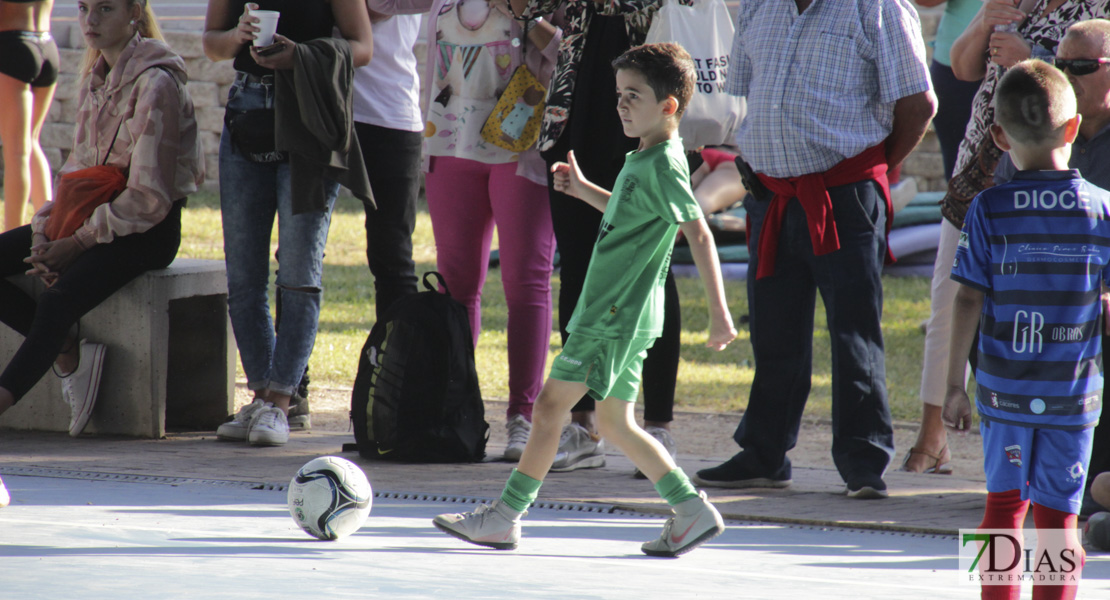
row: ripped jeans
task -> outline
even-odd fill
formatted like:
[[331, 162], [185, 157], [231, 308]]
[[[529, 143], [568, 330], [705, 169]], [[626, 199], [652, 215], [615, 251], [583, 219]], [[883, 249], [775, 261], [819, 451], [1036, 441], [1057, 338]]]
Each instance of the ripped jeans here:
[[[291, 395], [300, 381], [314, 346], [322, 298], [323, 256], [338, 185], [328, 181], [328, 211], [293, 214], [288, 162], [252, 163], [234, 148], [225, 126], [219, 148], [221, 208], [227, 273], [229, 313], [244, 370], [251, 390], [268, 390]], [[242, 110], [272, 106], [273, 90], [270, 84], [239, 80], [232, 86], [227, 107]], [[278, 254], [277, 293], [281, 295], [280, 321], [275, 325], [268, 302], [270, 243], [275, 216], [278, 220]]]

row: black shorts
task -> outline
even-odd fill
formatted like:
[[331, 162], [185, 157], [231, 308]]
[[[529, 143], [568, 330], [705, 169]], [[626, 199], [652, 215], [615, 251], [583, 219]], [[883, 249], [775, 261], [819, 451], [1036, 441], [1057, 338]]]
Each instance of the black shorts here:
[[35, 87], [48, 87], [55, 83], [58, 76], [60, 59], [56, 44], [49, 32], [10, 31], [0, 31], [0, 72]]

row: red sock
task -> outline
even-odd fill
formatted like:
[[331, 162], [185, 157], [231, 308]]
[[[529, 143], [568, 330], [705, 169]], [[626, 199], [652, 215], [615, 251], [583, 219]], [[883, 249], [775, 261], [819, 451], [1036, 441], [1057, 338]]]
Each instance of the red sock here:
[[[1028, 508], [1028, 501], [1022, 500], [1020, 490], [1015, 489], [1002, 492], [989, 492], [987, 496], [987, 503], [984, 518], [978, 529], [1000, 529], [1018, 531], [1022, 529]], [[1018, 600], [1020, 596], [1020, 584], [1013, 585], [981, 585], [981, 600]]]
[[[1035, 524], [1038, 530], [1065, 530], [1067, 536], [1065, 540], [1066, 548], [1072, 550], [1079, 559], [1074, 574], [1077, 580], [1081, 577], [1082, 569], [1085, 559], [1085, 553], [1079, 541], [1077, 526], [1078, 516], [1074, 514], [1057, 510], [1034, 503], [1033, 508], [1033, 513]], [[1077, 593], [1078, 583], [1071, 585], [1034, 585], [1032, 599], [1037, 600], [1071, 600], [1075, 598]], [[1038, 547], [1037, 556], [1041, 555], [1042, 548]], [[1052, 545], [1059, 545], [1058, 541]]]

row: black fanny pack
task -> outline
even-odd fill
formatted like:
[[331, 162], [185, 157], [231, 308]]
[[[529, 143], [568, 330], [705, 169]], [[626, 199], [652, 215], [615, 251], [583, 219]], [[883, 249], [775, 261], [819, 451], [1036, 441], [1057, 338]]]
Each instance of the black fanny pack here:
[[267, 163], [287, 160], [287, 153], [276, 150], [275, 135], [275, 113], [272, 108], [254, 109], [243, 111], [227, 108], [225, 112], [224, 122], [230, 134], [232, 144], [238, 152], [252, 162]]

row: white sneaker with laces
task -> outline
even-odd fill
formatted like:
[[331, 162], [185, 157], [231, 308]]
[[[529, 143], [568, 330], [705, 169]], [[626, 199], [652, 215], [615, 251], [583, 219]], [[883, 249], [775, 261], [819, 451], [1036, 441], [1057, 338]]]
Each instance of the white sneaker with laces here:
[[555, 472], [565, 472], [585, 468], [597, 468], [605, 466], [604, 442], [599, 436], [592, 434], [579, 424], [571, 422], [563, 429], [557, 454], [550, 471]]
[[283, 445], [288, 441], [290, 433], [285, 412], [268, 402], [264, 406], [255, 411], [250, 423], [248, 433], [248, 441], [251, 445], [262, 446], [272, 446]]
[[4, 484], [2, 479], [0, 479], [0, 508], [7, 507], [10, 503], [10, 495], [7, 489]]
[[222, 440], [237, 441], [243, 441], [247, 440], [250, 422], [254, 414], [267, 403], [264, 399], [256, 397], [251, 403], [241, 407], [239, 411], [219, 426], [216, 432], [217, 438]]
[[514, 461], [519, 461], [529, 438], [532, 427], [531, 423], [521, 415], [517, 414], [510, 418], [507, 423], [508, 439], [507, 445], [503, 456], [503, 460]]
[[87, 425], [96, 402], [102, 375], [106, 348], [104, 344], [92, 343], [82, 339], [79, 344], [78, 366], [73, 372], [61, 379], [61, 384], [63, 399], [71, 408], [71, 419], [68, 434], [76, 438]]
[[[676, 442], [668, 429], [656, 426], [650, 426], [643, 429], [660, 443], [674, 460], [677, 456], [677, 446]], [[637, 479], [645, 479], [647, 478], [637, 467], [632, 476]]]
[[643, 544], [642, 551], [649, 556], [668, 557], [676, 557], [692, 550], [724, 532], [725, 528], [721, 516], [714, 506], [708, 500], [703, 490], [698, 496], [677, 504], [673, 508], [675, 515], [666, 522], [660, 538]]
[[482, 504], [470, 513], [442, 514], [433, 519], [433, 523], [438, 529], [455, 537], [474, 544], [502, 550], [516, 549], [521, 535], [521, 519], [527, 512], [520, 513], [498, 500], [488, 504]]

